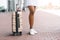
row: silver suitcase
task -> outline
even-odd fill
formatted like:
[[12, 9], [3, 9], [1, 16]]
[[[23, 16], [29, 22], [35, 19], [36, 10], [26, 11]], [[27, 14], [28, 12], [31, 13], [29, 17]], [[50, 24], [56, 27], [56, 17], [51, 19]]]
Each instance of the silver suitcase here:
[[21, 35], [22, 35], [22, 12], [18, 11], [17, 11], [13, 13], [12, 14], [12, 31], [14, 36]]

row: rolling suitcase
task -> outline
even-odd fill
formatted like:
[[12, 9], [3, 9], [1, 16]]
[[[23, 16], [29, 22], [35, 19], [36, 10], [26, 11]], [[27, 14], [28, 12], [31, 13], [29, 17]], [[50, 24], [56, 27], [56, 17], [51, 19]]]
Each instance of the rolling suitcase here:
[[13, 13], [12, 16], [12, 31], [14, 36], [21, 35], [22, 35], [22, 12], [21, 11], [17, 11]]
[[22, 14], [23, 4], [23, 0], [16, 0], [18, 1], [16, 5], [16, 12], [12, 13], [12, 31], [14, 36], [17, 35], [22, 35], [22, 28], [23, 30], [22, 25]]

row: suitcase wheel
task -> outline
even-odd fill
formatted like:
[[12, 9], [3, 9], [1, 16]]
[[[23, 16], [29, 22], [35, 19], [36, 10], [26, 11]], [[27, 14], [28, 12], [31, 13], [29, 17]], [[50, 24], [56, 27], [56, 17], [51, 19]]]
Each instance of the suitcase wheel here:
[[17, 32], [19, 33], [13, 32], [13, 36], [18, 36], [22, 35], [22, 32]]

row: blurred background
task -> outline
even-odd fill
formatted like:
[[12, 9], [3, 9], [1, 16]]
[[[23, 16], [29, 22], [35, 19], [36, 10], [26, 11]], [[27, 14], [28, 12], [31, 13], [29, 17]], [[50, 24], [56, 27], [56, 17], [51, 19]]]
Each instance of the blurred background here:
[[[18, 1], [22, 1], [20, 0], [2, 0], [4, 1], [0, 0], [0, 12], [3, 11], [3, 12], [6, 11], [15, 11], [16, 9], [16, 4], [20, 2]], [[60, 9], [60, 0], [40, 0], [40, 4], [38, 9]], [[23, 3], [24, 5], [24, 0]]]

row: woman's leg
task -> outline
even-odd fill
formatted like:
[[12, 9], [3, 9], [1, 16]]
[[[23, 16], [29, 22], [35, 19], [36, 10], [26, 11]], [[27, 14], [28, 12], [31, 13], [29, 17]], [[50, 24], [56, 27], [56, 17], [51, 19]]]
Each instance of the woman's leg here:
[[37, 33], [33, 28], [34, 20], [34, 15], [36, 8], [36, 6], [28, 6], [30, 12], [29, 16], [29, 20], [30, 28], [30, 34], [33, 35]]
[[28, 6], [30, 13], [29, 15], [29, 19], [30, 29], [34, 28], [33, 27], [34, 21], [34, 15], [36, 8], [36, 6]]

